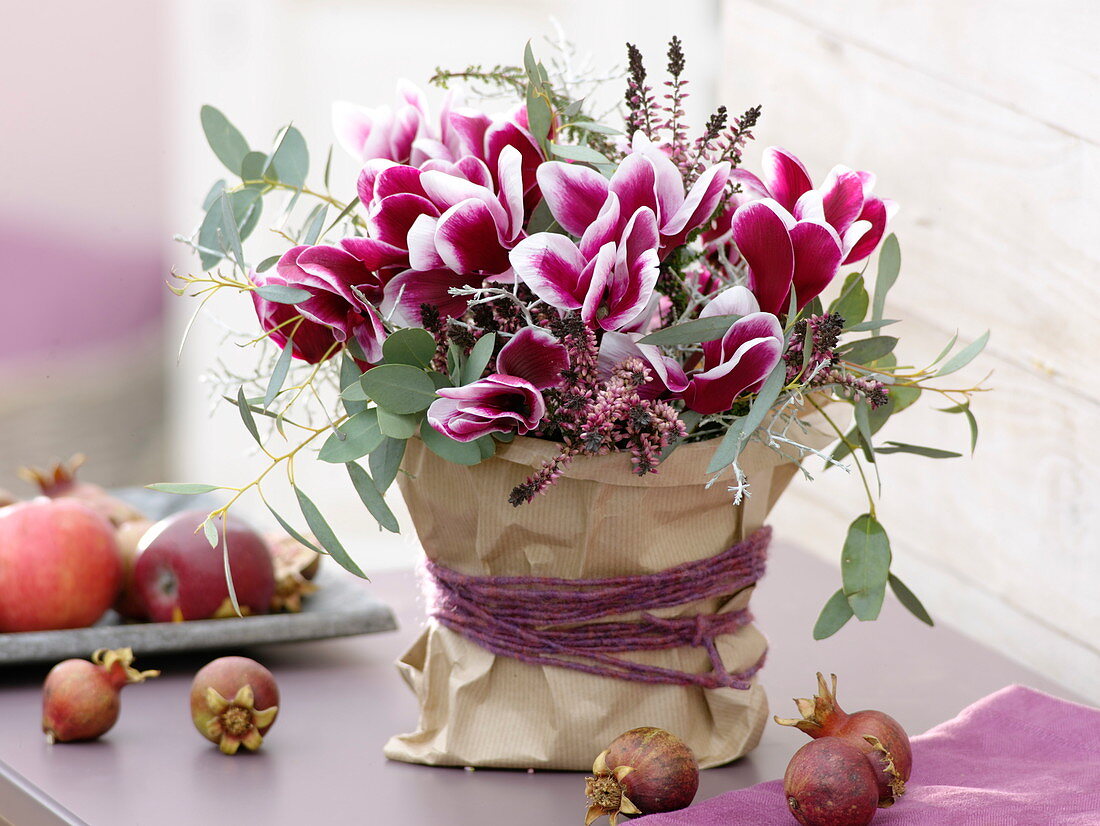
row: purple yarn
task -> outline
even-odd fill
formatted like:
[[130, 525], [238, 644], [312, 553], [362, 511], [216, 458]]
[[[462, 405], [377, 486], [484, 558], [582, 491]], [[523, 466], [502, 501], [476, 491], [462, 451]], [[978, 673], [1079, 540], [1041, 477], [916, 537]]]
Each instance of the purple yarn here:
[[[727, 671], [713, 641], [717, 636], [733, 633], [752, 620], [748, 610], [670, 618], [657, 617], [648, 612], [733, 594], [755, 583], [763, 574], [772, 529], [765, 526], [721, 554], [681, 565], [653, 574], [588, 580], [541, 577], [474, 576], [458, 573], [428, 559], [424, 565], [434, 591], [430, 615], [444, 626], [493, 653], [537, 665], [554, 665], [600, 676], [649, 683], [748, 689], [750, 680], [763, 664], [763, 657], [748, 670], [732, 674]], [[712, 670], [700, 675], [615, 657], [612, 653], [672, 649], [686, 646], [703, 647], [711, 658]], [[599, 620], [641, 611], [639, 620]]]

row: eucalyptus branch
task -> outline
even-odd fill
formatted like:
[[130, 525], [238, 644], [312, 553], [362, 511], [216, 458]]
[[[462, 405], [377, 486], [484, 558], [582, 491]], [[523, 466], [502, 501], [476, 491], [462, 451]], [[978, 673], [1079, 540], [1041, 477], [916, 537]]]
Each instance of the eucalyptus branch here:
[[858, 455], [858, 446], [848, 441], [845, 435], [832, 419], [812, 397], [807, 397], [807, 402], [813, 406], [823, 417], [840, 440], [844, 444], [851, 450], [851, 454], [859, 473], [868, 498], [869, 512], [872, 518], [876, 517], [875, 501], [870, 487], [869, 482]]

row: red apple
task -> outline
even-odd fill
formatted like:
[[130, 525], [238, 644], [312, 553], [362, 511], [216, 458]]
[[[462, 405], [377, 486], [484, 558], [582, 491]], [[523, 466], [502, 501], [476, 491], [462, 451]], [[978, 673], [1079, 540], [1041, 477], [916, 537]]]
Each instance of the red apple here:
[[[217, 616], [232, 616], [222, 548], [222, 520], [216, 521], [219, 543], [217, 549], [211, 546], [200, 527], [208, 515], [199, 511], [186, 511], [172, 516], [156, 524], [143, 535], [137, 547], [138, 557], [134, 572], [135, 588], [151, 620], [157, 622], [205, 619]], [[237, 600], [243, 611], [254, 614], [266, 613], [270, 606], [275, 584], [271, 554], [263, 538], [238, 518], [230, 516], [226, 536], [230, 566]]]
[[70, 499], [52, 500], [41, 497], [0, 508], [0, 632], [33, 631], [84, 627], [95, 623], [111, 605], [119, 592], [122, 576], [122, 564], [111, 524], [84, 503]]

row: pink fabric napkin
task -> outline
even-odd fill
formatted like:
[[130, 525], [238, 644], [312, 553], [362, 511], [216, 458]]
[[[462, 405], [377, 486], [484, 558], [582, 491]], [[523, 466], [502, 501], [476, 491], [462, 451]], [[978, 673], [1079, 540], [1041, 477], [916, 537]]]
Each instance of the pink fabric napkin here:
[[[1100, 822], [1100, 710], [1071, 703], [1017, 684], [1003, 689], [965, 708], [958, 716], [913, 739], [914, 769], [906, 793], [893, 807], [878, 810], [872, 826], [1098, 826]], [[781, 781], [773, 781], [714, 797], [679, 812], [646, 816], [639, 821], [647, 826], [730, 826], [743, 823], [755, 826], [797, 826], [784, 801]]]

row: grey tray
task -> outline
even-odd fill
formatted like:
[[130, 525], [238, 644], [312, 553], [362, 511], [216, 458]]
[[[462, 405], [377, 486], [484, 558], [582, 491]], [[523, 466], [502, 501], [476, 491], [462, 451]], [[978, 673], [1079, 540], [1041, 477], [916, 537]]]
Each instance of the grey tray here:
[[124, 623], [112, 610], [95, 626], [80, 629], [0, 634], [0, 665], [44, 661], [56, 661], [70, 657], [87, 658], [95, 649], [130, 647], [139, 655], [212, 649], [247, 645], [311, 640], [395, 630], [397, 626], [392, 610], [369, 593], [369, 587], [330, 567], [322, 569], [316, 579], [320, 590], [303, 600], [303, 612], [171, 623]]

